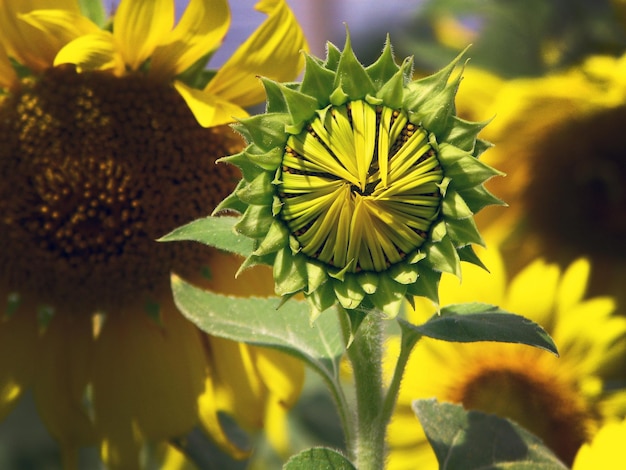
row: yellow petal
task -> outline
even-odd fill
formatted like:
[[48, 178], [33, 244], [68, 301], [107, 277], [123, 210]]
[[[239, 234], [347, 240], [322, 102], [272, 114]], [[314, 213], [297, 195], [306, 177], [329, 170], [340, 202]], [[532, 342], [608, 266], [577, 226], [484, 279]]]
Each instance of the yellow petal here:
[[172, 299], [165, 299], [160, 306], [160, 317], [158, 321], [148, 315], [141, 304], [108, 315], [95, 342], [93, 369], [93, 404], [96, 423], [105, 441], [103, 451], [114, 460], [119, 460], [121, 468], [133, 462], [133, 452], [144, 439], [163, 440], [184, 434], [190, 430], [197, 421], [197, 400], [204, 390], [206, 361], [199, 331], [176, 311]]
[[80, 13], [54, 9], [56, 10], [37, 10], [24, 14], [19, 15], [19, 18], [26, 23], [41, 32], [46, 38], [46, 47], [52, 51], [51, 54], [57, 53], [60, 49], [74, 39], [83, 35], [100, 32], [100, 28], [94, 23]]
[[267, 390], [261, 380], [255, 365], [254, 358], [248, 345], [214, 337], [209, 337], [209, 348], [213, 365], [216, 372], [216, 388], [220, 408], [235, 417], [238, 423], [247, 429], [261, 429], [263, 424], [265, 402], [267, 395]]
[[557, 293], [557, 300], [559, 311], [565, 312], [576, 304], [582, 301], [585, 293], [591, 268], [589, 261], [585, 259], [578, 259], [569, 266], [563, 274]]
[[584, 444], [578, 452], [575, 459], [572, 470], [592, 470], [604, 468], [626, 468], [626, 452], [624, 448], [624, 443], [626, 440], [626, 421], [620, 422], [612, 422], [603, 426], [593, 439], [591, 443]]
[[149, 58], [155, 49], [166, 35], [172, 30], [174, 23], [174, 2], [170, 0], [121, 0], [114, 19], [114, 37], [121, 50], [124, 61], [132, 70], [136, 70], [145, 60]]
[[300, 395], [304, 381], [304, 366], [303, 362], [293, 357], [275, 350], [257, 347], [250, 347], [256, 356], [256, 366], [264, 384], [270, 392], [266, 399], [266, 406], [264, 420], [265, 433], [273, 449], [286, 458], [291, 450], [288, 428], [287, 412], [295, 403]]
[[284, 0], [261, 0], [255, 8], [269, 15], [266, 21], [243, 43], [220, 69], [204, 90], [243, 107], [248, 107], [264, 100], [264, 90], [257, 76], [261, 75], [277, 81], [292, 81], [302, 69], [305, 60], [299, 52], [308, 48], [304, 35], [295, 17]]
[[70, 21], [60, 21], [66, 26], [64, 27], [56, 21], [57, 25], [49, 28], [40, 20], [29, 19], [27, 14], [35, 9], [45, 9], [49, 11], [53, 9], [57, 11], [53, 16], [60, 17], [67, 15], [76, 17], [80, 15], [77, 3], [73, 1], [63, 1], [59, 2], [47, 1], [2, 1], [0, 5], [0, 28], [3, 43], [8, 55], [37, 72], [50, 66], [58, 50], [70, 39], [78, 36], [84, 32], [81, 28], [86, 24], [83, 20], [79, 21], [73, 28]]
[[116, 48], [112, 34], [107, 31], [99, 31], [99, 32], [82, 36], [72, 41], [60, 50], [54, 61], [55, 66], [66, 63], [75, 64], [79, 72], [90, 70], [110, 70], [118, 76], [123, 74], [125, 70], [125, 66], [122, 57]]
[[237, 118], [243, 118], [248, 116], [248, 113], [242, 108], [222, 98], [207, 92], [192, 88], [179, 81], [175, 81], [174, 86], [185, 101], [202, 127], [212, 127], [233, 122]]
[[[39, 358], [38, 331], [34, 305], [24, 304], [13, 314], [0, 316], [0, 421], [11, 411], [25, 389], [31, 385]], [[0, 289], [0, 299], [6, 302], [8, 293]]]
[[285, 407], [290, 407], [294, 405], [301, 392], [304, 380], [304, 366], [302, 362], [294, 357], [272, 349], [251, 346], [251, 349], [255, 356], [256, 366], [265, 385]]
[[541, 260], [537, 260], [529, 265], [514, 278], [509, 285], [508, 296], [506, 303], [503, 307], [510, 311], [524, 316], [538, 323], [544, 327], [550, 329], [554, 320], [552, 316], [554, 312], [557, 287], [560, 275], [560, 270], [556, 265], [548, 264]]
[[227, 0], [191, 0], [181, 19], [167, 39], [156, 48], [152, 57], [150, 68], [150, 73], [165, 77], [172, 77], [184, 71], [202, 57], [216, 49], [221, 43], [228, 29], [230, 22], [230, 12]]
[[86, 403], [93, 344], [91, 338], [91, 325], [88, 316], [72, 316], [58, 312], [53, 318], [41, 336], [38, 363], [38, 370], [33, 387], [34, 397], [42, 420], [51, 434], [59, 443], [64, 452], [74, 457], [77, 447], [96, 444], [96, 436], [89, 415]]
[[17, 75], [11, 64], [5, 50], [0, 43], [0, 89], [10, 89], [14, 87], [17, 83], [18, 79]]
[[214, 367], [209, 363], [207, 370], [207, 374], [204, 393], [200, 397], [198, 401], [200, 422], [204, 430], [220, 448], [235, 458], [240, 459], [247, 457], [249, 453], [239, 448], [231, 442], [221, 425], [219, 418], [219, 414], [220, 410], [218, 394], [216, 387], [217, 380], [215, 374]]

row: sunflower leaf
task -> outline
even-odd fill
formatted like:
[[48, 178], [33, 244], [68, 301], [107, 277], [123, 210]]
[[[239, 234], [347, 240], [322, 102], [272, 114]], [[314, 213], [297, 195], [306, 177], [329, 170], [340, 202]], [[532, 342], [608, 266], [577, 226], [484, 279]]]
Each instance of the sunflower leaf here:
[[161, 242], [180, 241], [196, 241], [222, 250], [248, 257], [254, 250], [254, 241], [235, 231], [234, 227], [241, 218], [235, 217], [213, 217], [211, 216], [195, 220], [187, 224], [177, 228], [168, 234], [157, 240]]
[[564, 470], [568, 468], [544, 445], [540, 439], [516, 424], [504, 418], [476, 411], [466, 411], [459, 405], [447, 403], [438, 403], [435, 399], [415, 400], [411, 406], [421, 424], [432, 447], [442, 470], [461, 468], [468, 470], [485, 469], [530, 470]]
[[329, 312], [321, 316], [311, 325], [308, 305], [304, 301], [291, 300], [280, 306], [281, 302], [279, 298], [230, 297], [221, 295], [196, 287], [173, 275], [172, 280], [172, 289], [176, 305], [185, 317], [203, 331], [214, 336], [255, 345], [277, 349], [300, 358], [331, 383], [337, 384], [340, 360], [345, 350], [341, 329], [337, 314]]
[[453, 342], [468, 342], [489, 341], [524, 344], [549, 351], [558, 356], [558, 350], [552, 339], [541, 326], [519, 315], [507, 312], [495, 306], [481, 303], [466, 303], [449, 305], [441, 309], [440, 313], [433, 316], [424, 324], [412, 326], [421, 334], [428, 337]]
[[283, 470], [325, 470], [329, 469], [340, 470], [356, 470], [356, 467], [344, 456], [335, 450], [321, 447], [318, 447], [305, 450], [290, 458], [283, 467]]

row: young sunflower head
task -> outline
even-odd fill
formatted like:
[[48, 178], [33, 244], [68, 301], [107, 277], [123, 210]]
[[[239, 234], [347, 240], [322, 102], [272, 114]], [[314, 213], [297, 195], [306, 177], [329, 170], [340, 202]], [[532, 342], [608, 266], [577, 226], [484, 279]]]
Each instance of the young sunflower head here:
[[338, 301], [344, 309], [373, 308], [394, 317], [405, 298], [421, 295], [437, 301], [437, 285], [442, 271], [460, 275], [460, 260], [481, 264], [470, 245], [483, 243], [471, 216], [486, 205], [501, 202], [482, 187], [485, 181], [499, 172], [480, 162], [477, 158], [489, 145], [476, 137], [485, 124], [465, 121], [455, 115], [454, 99], [462, 74], [452, 77], [460, 56], [437, 74], [413, 81], [411, 58], [397, 66], [388, 41], [380, 57], [371, 66], [363, 67], [354, 56], [348, 36], [343, 52], [329, 43], [327, 60], [306, 56], [306, 70], [301, 83], [283, 84], [264, 79], [267, 96], [267, 113], [242, 120], [236, 127], [250, 145], [242, 152], [225, 159], [241, 167], [244, 177], [237, 189], [216, 210], [234, 209], [244, 213], [236, 228], [242, 233], [258, 240], [258, 247], [241, 268], [260, 263], [273, 263], [276, 292], [286, 297], [303, 291], [315, 316]]

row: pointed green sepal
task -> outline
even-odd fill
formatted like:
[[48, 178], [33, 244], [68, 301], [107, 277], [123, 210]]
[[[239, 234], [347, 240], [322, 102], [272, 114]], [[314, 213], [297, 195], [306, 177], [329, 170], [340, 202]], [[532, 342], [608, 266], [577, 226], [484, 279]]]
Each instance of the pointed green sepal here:
[[289, 249], [282, 249], [277, 252], [273, 270], [273, 274], [275, 282], [275, 290], [278, 295], [290, 294], [306, 289], [306, 266], [303, 258], [298, 256], [294, 256]]
[[289, 236], [289, 232], [282, 222], [274, 220], [267, 233], [267, 234], [253, 253], [254, 255], [259, 256], [267, 255], [276, 252], [281, 248], [285, 246], [285, 243]]
[[334, 82], [335, 74], [333, 71], [326, 68], [311, 56], [307, 54], [305, 55], [306, 63], [306, 74], [304, 75], [300, 91], [315, 98], [318, 102], [320, 107], [327, 106], [330, 102], [329, 98], [334, 89]]
[[271, 187], [271, 182], [273, 178], [271, 174], [267, 172], [262, 172], [249, 183], [240, 188], [236, 193], [237, 197], [242, 201], [248, 204], [255, 205], [268, 205], [272, 202], [273, 192], [267, 190]]
[[346, 36], [346, 41], [338, 63], [334, 85], [337, 88], [341, 88], [346, 95], [352, 100], [356, 100], [363, 99], [367, 94], [376, 95], [376, 89], [372, 81], [364, 68], [355, 56], [351, 46], [351, 42], [348, 30]]
[[273, 217], [269, 206], [253, 205], [249, 205], [239, 222], [235, 225], [235, 229], [239, 232], [251, 238], [263, 238], [273, 223]]
[[[400, 69], [395, 61], [389, 35], [387, 35], [384, 47], [382, 53], [376, 61], [365, 69], [370, 78], [377, 89], [384, 87], [386, 83], [392, 79]], [[405, 64], [408, 60], [412, 65], [412, 58], [405, 59]], [[410, 73], [410, 69], [403, 82], [403, 85]]]

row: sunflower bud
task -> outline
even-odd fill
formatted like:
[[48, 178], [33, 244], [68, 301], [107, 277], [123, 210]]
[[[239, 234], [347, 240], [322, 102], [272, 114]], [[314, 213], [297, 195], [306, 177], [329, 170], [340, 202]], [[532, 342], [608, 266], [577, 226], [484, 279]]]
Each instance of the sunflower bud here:
[[490, 145], [476, 137], [485, 124], [465, 121], [455, 115], [454, 99], [462, 74], [451, 77], [462, 56], [434, 75], [413, 81], [411, 58], [397, 66], [388, 40], [381, 55], [370, 67], [362, 67], [353, 53], [348, 35], [343, 52], [329, 43], [326, 61], [306, 55], [306, 70], [301, 83], [283, 84], [263, 79], [267, 95], [267, 112], [238, 122], [235, 127], [250, 144], [242, 153], [222, 159], [240, 166], [244, 177], [237, 189], [216, 210], [236, 210], [244, 213], [236, 230], [258, 242], [255, 252], [246, 259], [241, 269], [260, 263], [272, 263], [277, 294], [288, 297], [302, 292], [310, 304], [313, 318], [338, 301], [344, 309], [377, 309], [390, 317], [396, 316], [403, 301], [417, 295], [438, 301], [438, 283], [442, 271], [460, 275], [460, 260], [482, 265], [470, 244], [484, 244], [472, 216], [486, 205], [502, 203], [482, 186], [487, 179], [500, 173], [476, 158]]

